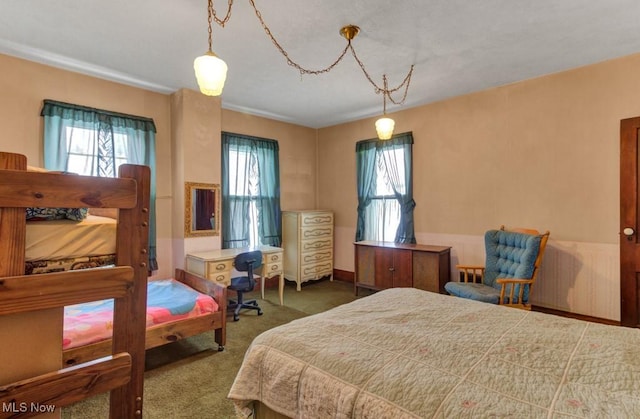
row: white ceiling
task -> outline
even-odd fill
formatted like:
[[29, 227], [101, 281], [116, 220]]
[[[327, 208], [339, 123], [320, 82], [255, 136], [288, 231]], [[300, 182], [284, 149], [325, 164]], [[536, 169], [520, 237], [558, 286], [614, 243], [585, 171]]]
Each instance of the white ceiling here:
[[[356, 52], [376, 82], [382, 85], [382, 76], [386, 73], [391, 88], [403, 81], [412, 63], [415, 69], [405, 104], [401, 107], [388, 104], [388, 113], [459, 95], [630, 54], [640, 52], [640, 0], [350, 0], [254, 0], [270, 30], [292, 59], [308, 69], [319, 69], [331, 64], [347, 44], [338, 29], [348, 24], [358, 25], [362, 30], [353, 42]], [[181, 88], [197, 89], [192, 67], [194, 58], [207, 50], [207, 0], [0, 0], [0, 52], [164, 93], [171, 93]], [[235, 0], [231, 18], [224, 28], [213, 24], [213, 51], [228, 63], [229, 71], [222, 98], [223, 107], [316, 128], [376, 115], [382, 113], [382, 96], [376, 94], [350, 53], [329, 74], [303, 76], [287, 63], [264, 32], [248, 0]], [[219, 0], [213, 3], [219, 15], [226, 14], [227, 1]]]

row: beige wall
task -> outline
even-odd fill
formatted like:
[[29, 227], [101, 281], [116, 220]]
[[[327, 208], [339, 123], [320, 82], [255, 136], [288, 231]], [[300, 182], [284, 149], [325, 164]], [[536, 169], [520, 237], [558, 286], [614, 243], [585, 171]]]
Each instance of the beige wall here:
[[[393, 113], [397, 132], [412, 131], [414, 135], [414, 192], [416, 203], [416, 235], [419, 241], [453, 245], [453, 261], [482, 262], [481, 236], [486, 229], [505, 224], [551, 230], [551, 242], [544, 266], [539, 298], [544, 305], [616, 319], [619, 302], [619, 268], [617, 248], [619, 211], [619, 119], [640, 115], [640, 86], [635, 79], [640, 72], [640, 54]], [[175, 187], [190, 175], [184, 165], [207, 165], [206, 173], [192, 176], [220, 179], [218, 134], [203, 149], [210, 154], [211, 162], [200, 162], [203, 152], [193, 159], [186, 156], [194, 151], [190, 130], [200, 125], [197, 118], [214, 118], [206, 127], [279, 140], [283, 209], [327, 208], [336, 212], [336, 269], [353, 271], [353, 240], [356, 220], [355, 141], [374, 137], [373, 118], [316, 130], [221, 109], [219, 102], [201, 101], [196, 92], [182, 91], [181, 96], [160, 94], [0, 55], [0, 94], [1, 149], [27, 154], [30, 164], [42, 164], [42, 121], [39, 114], [43, 98], [49, 98], [153, 118], [158, 128], [158, 240], [161, 270], [168, 275], [180, 262], [185, 248], [179, 211], [181, 194]], [[597, 284], [607, 289], [604, 296]], [[191, 98], [187, 105], [180, 101]]]
[[[31, 166], [43, 166], [43, 144], [42, 140], [43, 120], [40, 113], [44, 99], [50, 99], [113, 111], [152, 118], [156, 124], [157, 172], [157, 212], [158, 220], [157, 231], [159, 254], [164, 255], [170, 254], [171, 224], [162, 220], [169, 220], [171, 216], [171, 158], [170, 103], [169, 96], [95, 78], [51, 67], [0, 54], [0, 68], [2, 72], [0, 78], [0, 125], [2, 129], [0, 136], [0, 150], [25, 154]], [[171, 270], [167, 264], [161, 265], [162, 273], [170, 274]]]
[[[640, 85], [637, 80], [640, 63], [640, 54], [630, 57], [489, 90], [395, 113], [396, 132], [412, 131], [414, 138], [414, 197], [417, 204], [415, 215], [416, 231], [457, 234], [480, 234], [490, 227], [502, 224], [522, 225], [551, 230], [554, 239], [593, 242], [617, 243], [619, 213], [619, 123], [621, 119], [640, 114]], [[319, 204], [337, 211], [336, 225], [354, 227], [356, 218], [355, 142], [375, 136], [374, 118], [319, 130]]]
[[316, 184], [317, 180], [316, 143], [316, 130], [308, 128], [223, 109], [222, 114], [222, 131], [236, 133], [277, 140], [279, 144], [279, 153], [281, 188], [281, 208], [285, 210], [308, 209], [317, 208]]
[[0, 124], [3, 128], [0, 138], [0, 150], [25, 154], [30, 165], [39, 166], [43, 165], [42, 120], [40, 113], [43, 99], [50, 99], [152, 118], [157, 126], [157, 172], [158, 256], [160, 268], [157, 277], [171, 276], [175, 268], [183, 266], [185, 252], [220, 247], [219, 237], [184, 239], [183, 228], [183, 181], [220, 183], [220, 130], [278, 140], [280, 149], [282, 209], [312, 208], [316, 206], [316, 130], [232, 111], [222, 110], [220, 98], [206, 97], [195, 91], [183, 89], [171, 95], [160, 94], [67, 71], [0, 54], [0, 67], [3, 71], [0, 80]]
[[[418, 241], [438, 241], [444, 244], [460, 244], [454, 249], [454, 263], [466, 252], [474, 264], [483, 260], [480, 237], [486, 230], [500, 225], [529, 227], [551, 231], [552, 247], [545, 264], [545, 280], [559, 285], [538, 296], [544, 305], [616, 319], [619, 302], [619, 277], [617, 257], [619, 222], [619, 124], [621, 119], [640, 115], [640, 54], [513, 84], [395, 113], [396, 132], [412, 131], [414, 138], [414, 173], [415, 225]], [[374, 118], [318, 130], [319, 205], [336, 212], [336, 268], [353, 271], [353, 241], [356, 219], [355, 142], [375, 137]], [[596, 313], [588, 312], [598, 298], [606, 300], [607, 307]], [[607, 295], [598, 297], [593, 282], [607, 284]]]

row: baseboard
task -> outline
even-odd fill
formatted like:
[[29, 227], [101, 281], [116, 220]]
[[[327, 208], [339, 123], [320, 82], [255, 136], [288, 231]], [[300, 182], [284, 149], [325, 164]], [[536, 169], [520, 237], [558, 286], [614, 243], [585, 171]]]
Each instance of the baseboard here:
[[590, 316], [574, 313], [553, 309], [537, 306], [532, 306], [532, 311], [541, 312], [543, 313], [556, 315], [558, 316], [572, 318], [586, 321], [610, 325], [621, 326], [620, 320], [618, 321]]
[[347, 282], [352, 283], [354, 283], [355, 273], [353, 272], [336, 269], [334, 269], [333, 272], [333, 279], [335, 280]]

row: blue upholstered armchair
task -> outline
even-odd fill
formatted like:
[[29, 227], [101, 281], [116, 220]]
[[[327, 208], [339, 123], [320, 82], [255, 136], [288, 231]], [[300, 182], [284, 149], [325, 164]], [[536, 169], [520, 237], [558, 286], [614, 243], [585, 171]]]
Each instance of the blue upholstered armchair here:
[[445, 284], [445, 290], [451, 295], [490, 303], [510, 306], [529, 310], [531, 306], [529, 300], [529, 296], [540, 266], [550, 231], [542, 234], [535, 230], [525, 229], [517, 229], [506, 231], [503, 226], [498, 230], [490, 230], [485, 233], [485, 244], [486, 260], [484, 266], [468, 265], [456, 265], [462, 274], [461, 282], [449, 282]]

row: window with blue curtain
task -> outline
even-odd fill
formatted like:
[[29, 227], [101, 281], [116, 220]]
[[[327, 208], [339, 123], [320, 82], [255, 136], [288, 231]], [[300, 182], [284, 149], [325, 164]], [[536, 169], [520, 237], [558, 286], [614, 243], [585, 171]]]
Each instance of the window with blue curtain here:
[[156, 186], [155, 125], [153, 119], [119, 113], [45, 99], [41, 114], [44, 119], [44, 165], [46, 169], [71, 172], [83, 175], [105, 177], [117, 177], [119, 165], [126, 163], [150, 166], [151, 175], [151, 195], [149, 253], [149, 271], [158, 270], [156, 243], [156, 213], [155, 208]]
[[268, 139], [224, 132], [222, 132], [222, 248], [252, 247], [262, 245], [281, 246], [281, 218], [279, 164], [279, 149], [277, 141]]
[[356, 162], [358, 205], [357, 212], [356, 241], [370, 240], [377, 241], [392, 241], [398, 243], [416, 243], [414, 232], [414, 214], [415, 202], [413, 198], [412, 183], [412, 152], [413, 138], [411, 132], [394, 135], [390, 140], [367, 140], [356, 142]]

